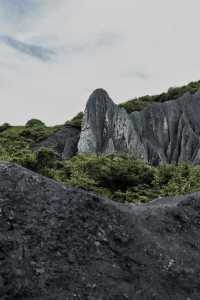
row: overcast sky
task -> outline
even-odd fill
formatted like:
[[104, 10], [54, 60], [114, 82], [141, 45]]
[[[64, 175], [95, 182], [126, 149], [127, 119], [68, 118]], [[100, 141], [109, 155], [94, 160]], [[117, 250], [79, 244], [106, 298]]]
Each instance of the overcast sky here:
[[171, 86], [181, 85], [191, 81], [200, 79], [200, 41], [199, 36], [200, 20], [199, 16], [200, 6], [199, 0], [100, 0], [0, 0], [0, 123], [7, 122], [14, 124], [23, 124], [30, 118], [40, 118], [48, 124], [62, 123], [84, 109], [86, 101], [93, 90], [101, 87], [107, 90], [113, 100], [119, 102], [141, 95], [158, 93], [166, 90]]

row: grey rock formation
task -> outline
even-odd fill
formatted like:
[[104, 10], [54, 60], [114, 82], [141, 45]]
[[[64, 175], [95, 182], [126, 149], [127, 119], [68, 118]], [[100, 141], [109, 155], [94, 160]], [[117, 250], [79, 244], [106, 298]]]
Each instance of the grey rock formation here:
[[199, 283], [200, 267], [200, 193], [193, 194], [181, 197], [156, 200], [147, 205], [124, 205], [100, 198], [92, 194], [76, 189], [72, 189], [13, 164], [0, 162], [0, 299], [41, 300], [71, 300], [75, 299], [88, 300], [113, 300], [120, 299], [141, 300], [200, 299], [200, 287]]
[[37, 151], [38, 150], [43, 147], [45, 147], [53, 149], [58, 156], [62, 159], [66, 159], [70, 158], [76, 154], [78, 150], [77, 146], [80, 136], [80, 129], [76, 127], [70, 125], [66, 125], [61, 129], [56, 132], [56, 133], [52, 134], [46, 139], [40, 142], [33, 145], [33, 150]]
[[97, 89], [90, 97], [87, 104], [84, 116], [83, 126], [78, 147], [80, 153], [106, 153], [123, 152], [135, 154], [135, 156], [153, 164], [188, 161], [198, 165], [200, 162], [200, 92], [193, 94], [187, 93], [178, 99], [161, 103], [152, 104], [141, 111], [129, 114], [123, 109], [114, 104], [106, 92], [101, 89]]

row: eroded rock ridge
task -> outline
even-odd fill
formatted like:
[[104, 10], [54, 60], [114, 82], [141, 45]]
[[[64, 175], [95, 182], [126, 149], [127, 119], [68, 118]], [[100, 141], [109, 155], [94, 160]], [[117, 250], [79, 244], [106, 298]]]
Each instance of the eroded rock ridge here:
[[115, 104], [104, 89], [97, 89], [90, 97], [87, 103], [78, 147], [79, 153], [100, 153], [104, 154], [109, 153], [129, 153], [152, 164], [166, 163], [186, 161], [196, 164], [200, 163], [200, 91], [194, 94], [188, 92], [176, 100], [169, 101], [162, 103], [156, 103], [152, 104], [140, 111], [136, 111], [130, 114]]

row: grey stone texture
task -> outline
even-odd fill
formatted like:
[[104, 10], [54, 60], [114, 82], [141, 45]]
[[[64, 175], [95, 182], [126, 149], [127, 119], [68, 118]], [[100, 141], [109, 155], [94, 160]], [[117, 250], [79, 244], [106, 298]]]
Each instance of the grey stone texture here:
[[80, 136], [80, 129], [76, 127], [69, 125], [64, 125], [63, 128], [52, 134], [50, 136], [44, 140], [33, 145], [33, 150], [36, 151], [42, 148], [43, 147], [50, 148], [55, 151], [56, 154], [62, 159], [68, 159], [77, 154], [78, 150], [77, 146]]
[[71, 300], [75, 299], [86, 300], [169, 300], [200, 299], [200, 193], [193, 194], [180, 197], [155, 200], [147, 205], [124, 205], [100, 198], [83, 190], [67, 187], [14, 164], [1, 162], [0, 167], [0, 299], [15, 300]]
[[152, 104], [140, 111], [135, 111], [129, 115], [124, 109], [117, 106], [110, 98], [106, 91], [102, 89], [97, 89], [90, 97], [87, 103], [78, 148], [79, 153], [100, 153], [104, 154], [115, 153], [129, 153], [134, 155], [138, 158], [144, 159], [147, 162], [156, 165], [160, 163], [168, 163], [186, 161], [196, 164], [200, 164], [200, 90], [195, 94], [186, 93], [181, 97], [176, 100], [169, 101], [162, 103], [156, 103]]

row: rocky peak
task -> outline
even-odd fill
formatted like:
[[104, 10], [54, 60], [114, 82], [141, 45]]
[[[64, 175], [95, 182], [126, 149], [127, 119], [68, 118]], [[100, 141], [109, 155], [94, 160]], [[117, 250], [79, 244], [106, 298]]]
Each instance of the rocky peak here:
[[94, 90], [90, 97], [90, 98], [96, 100], [94, 101], [98, 100], [102, 99], [102, 100], [107, 98], [108, 99], [112, 101], [109, 96], [107, 92], [107, 91], [102, 88], [97, 88], [99, 89]]
[[78, 148], [79, 148], [79, 152], [93, 153], [100, 153], [104, 152], [108, 141], [112, 131], [113, 131], [113, 126], [112, 122], [114, 113], [116, 108], [116, 106], [111, 99], [106, 91], [102, 89], [96, 89], [91, 95], [87, 103], [84, 115], [83, 122], [82, 130]]
[[187, 161], [194, 163], [200, 163], [200, 91], [195, 94], [187, 93], [176, 100], [169, 101], [162, 103], [155, 103], [150, 105], [141, 111], [128, 114], [123, 108], [119, 108], [111, 99], [105, 90], [98, 89], [93, 92], [88, 101], [86, 107], [81, 134], [78, 146], [79, 153], [105, 153], [122, 152], [134, 154], [137, 158], [141, 158], [150, 163], [154, 164]]

